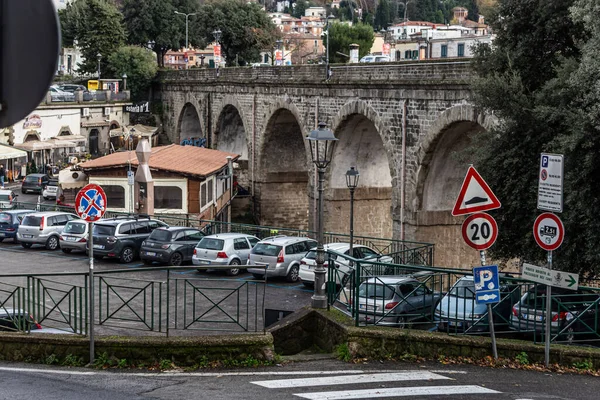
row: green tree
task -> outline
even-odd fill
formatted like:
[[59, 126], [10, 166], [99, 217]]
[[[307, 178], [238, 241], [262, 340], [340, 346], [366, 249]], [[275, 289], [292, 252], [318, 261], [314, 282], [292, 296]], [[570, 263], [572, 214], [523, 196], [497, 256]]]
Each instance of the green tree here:
[[[184, 14], [198, 12], [198, 2], [194, 0], [125, 0], [122, 9], [124, 17], [124, 22], [129, 32], [127, 42], [132, 45], [149, 46], [156, 53], [158, 65], [164, 66], [164, 56], [169, 49], [179, 49], [185, 46], [185, 16], [175, 14], [175, 10]], [[203, 47], [206, 43], [197, 35], [192, 34], [197, 28], [198, 20], [196, 16], [189, 16], [189, 42], [191, 47]]]
[[133, 100], [143, 100], [147, 99], [148, 89], [152, 80], [155, 76], [158, 68], [156, 60], [154, 56], [150, 50], [136, 46], [123, 46], [108, 57], [108, 69], [115, 77], [120, 77], [125, 73], [127, 76], [127, 87], [131, 92]]
[[[541, 152], [565, 154], [564, 212], [560, 215], [567, 232], [564, 243], [556, 252], [554, 259], [559, 268], [596, 276], [600, 273], [600, 253], [596, 250], [600, 239], [600, 221], [597, 217], [600, 195], [597, 189], [600, 185], [600, 116], [597, 105], [600, 100], [598, 92], [600, 28], [594, 17], [597, 0], [546, 0], [541, 8], [538, 0], [498, 0], [497, 16], [492, 16], [492, 26], [497, 34], [493, 48], [479, 46], [474, 65], [480, 77], [474, 84], [476, 105], [498, 117], [500, 123], [489, 132], [477, 137], [477, 146], [473, 150], [477, 157], [476, 165], [503, 203], [502, 208], [496, 212], [500, 232], [499, 239], [492, 249], [493, 256], [500, 258], [519, 257], [526, 260], [543, 263], [546, 255], [532, 240], [532, 225], [538, 212], [536, 208], [539, 156]], [[570, 13], [573, 5], [573, 18]]]
[[374, 21], [374, 28], [377, 30], [387, 29], [388, 25], [392, 22], [394, 17], [392, 14], [392, 9], [390, 4], [388, 0], [380, 0], [380, 1], [376, 9]]
[[[360, 23], [350, 26], [348, 24], [334, 23], [329, 28], [329, 46], [330, 62], [335, 63], [345, 63], [349, 59], [336, 53], [348, 54], [350, 44], [359, 44], [359, 58], [369, 54], [374, 41], [374, 32], [372, 26], [366, 24]], [[324, 38], [324, 43], [326, 46], [326, 38]]]
[[122, 15], [111, 0], [76, 0], [61, 13], [61, 26], [66, 45], [71, 45], [76, 41], [81, 50], [84, 61], [80, 66], [80, 72], [94, 74], [98, 68], [97, 54], [101, 54], [101, 70], [105, 71], [108, 56], [124, 44], [125, 32], [122, 22]]
[[300, 18], [305, 15], [305, 10], [313, 5], [310, 1], [304, 0], [298, 0], [293, 7], [292, 16], [297, 17], [295, 18]]
[[209, 43], [214, 41], [213, 31], [217, 30], [221, 31], [220, 45], [226, 62], [229, 66], [237, 64], [244, 65], [251, 62], [257, 62], [260, 58], [260, 52], [265, 49], [272, 49], [280, 33], [268, 16], [257, 3], [248, 3], [243, 0], [214, 0], [203, 4], [200, 8], [197, 27], [195, 34]]

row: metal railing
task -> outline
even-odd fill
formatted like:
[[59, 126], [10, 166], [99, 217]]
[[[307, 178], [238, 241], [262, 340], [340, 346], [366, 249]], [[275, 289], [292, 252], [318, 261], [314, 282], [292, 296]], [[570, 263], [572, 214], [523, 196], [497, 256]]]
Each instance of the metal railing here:
[[[386, 263], [356, 259], [330, 250], [327, 257], [328, 273], [328, 304], [353, 318], [356, 326], [380, 325], [404, 328], [408, 327], [439, 331], [454, 335], [489, 335], [488, 307], [476, 303], [471, 271]], [[500, 336], [528, 338], [536, 342], [544, 342], [545, 312], [545, 286], [504, 274], [500, 279], [500, 301], [492, 305], [495, 333]], [[581, 287], [576, 291], [552, 289], [551, 341], [555, 343], [600, 343], [600, 289], [591, 287]]]
[[[190, 266], [184, 267], [153, 267], [95, 272], [95, 311], [96, 318], [93, 322], [97, 333], [107, 335], [129, 335], [137, 331], [167, 335], [186, 335], [185, 331], [250, 332], [264, 332], [264, 309], [267, 281], [255, 280], [243, 281], [182, 276], [190, 272]], [[0, 274], [0, 330], [30, 332], [34, 330], [50, 328], [53, 332], [60, 331], [85, 335], [90, 331], [89, 286], [89, 273], [74, 273], [22, 274]], [[228, 266], [206, 266], [215, 269], [228, 269]]]

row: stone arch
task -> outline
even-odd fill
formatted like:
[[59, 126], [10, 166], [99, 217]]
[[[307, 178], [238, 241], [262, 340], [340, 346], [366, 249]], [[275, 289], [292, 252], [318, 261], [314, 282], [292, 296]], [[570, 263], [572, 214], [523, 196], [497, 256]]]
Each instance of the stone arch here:
[[329, 231], [348, 232], [350, 214], [349, 191], [346, 184], [345, 173], [352, 166], [356, 167], [360, 174], [359, 185], [355, 191], [354, 204], [355, 234], [378, 237], [392, 237], [392, 200], [393, 196], [392, 179], [394, 172], [390, 148], [385, 145], [388, 134], [378, 114], [366, 102], [354, 101], [345, 105], [333, 120], [334, 133], [338, 139], [329, 174], [325, 208], [326, 212], [325, 228]]
[[305, 139], [305, 131], [296, 108], [292, 104], [279, 102], [280, 107], [269, 114], [258, 148], [260, 156], [258, 163], [256, 181], [257, 211], [260, 224], [267, 225], [304, 229], [308, 228], [308, 181], [309, 171]]
[[235, 97], [228, 95], [223, 98], [217, 109], [219, 112], [216, 122], [212, 140], [211, 142], [216, 149], [224, 151], [236, 153], [241, 155], [238, 161], [248, 161], [249, 148], [248, 147], [249, 139], [248, 141], [247, 121], [245, 117], [243, 109]]
[[199, 100], [194, 97], [192, 93], [186, 92], [183, 101], [183, 106], [179, 112], [177, 122], [176, 133], [173, 142], [179, 144], [182, 140], [194, 138], [205, 138], [205, 131], [204, 120], [202, 117], [202, 108]]

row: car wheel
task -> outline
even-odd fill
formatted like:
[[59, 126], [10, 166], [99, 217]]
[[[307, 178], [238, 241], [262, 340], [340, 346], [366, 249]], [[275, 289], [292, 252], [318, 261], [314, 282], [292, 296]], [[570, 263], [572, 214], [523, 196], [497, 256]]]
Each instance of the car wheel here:
[[31, 243], [27, 243], [21, 242], [22, 247], [25, 248], [31, 248], [32, 244]]
[[62, 252], [68, 254], [72, 252], [72, 249], [68, 248], [61, 248]]
[[56, 250], [59, 246], [59, 242], [57, 237], [55, 236], [50, 236], [47, 240], [45, 246], [47, 250], [51, 250], [52, 251]]
[[[240, 271], [240, 268], [235, 268], [235, 267], [227, 270], [227, 275], [231, 276], [235, 276], [239, 275]], [[235, 259], [231, 261], [229, 265], [233, 266], [237, 266], [241, 265], [240, 261], [236, 259]]]
[[398, 328], [403, 329], [410, 328], [410, 324], [409, 324], [406, 316], [399, 316], [397, 320]]
[[257, 280], [261, 280], [261, 281], [265, 280], [265, 276], [260, 274], [252, 274], [254, 279]]
[[21, 192], [22, 194], [26, 194], [27, 191], [22, 189]]
[[129, 247], [125, 247], [122, 251], [120, 257], [120, 262], [123, 263], [131, 263], [134, 259], [134, 252], [133, 248]]
[[183, 259], [183, 258], [181, 254], [182, 253], [176, 252], [172, 254], [169, 260], [169, 264], [172, 266], [178, 266], [182, 265]]
[[43, 199], [47, 201], [49, 200], [49, 198], [44, 196]]
[[0, 238], [0, 243], [2, 243], [4, 239], [5, 238]]
[[286, 280], [289, 282], [297, 282], [299, 278], [299, 269], [297, 265], [295, 265], [291, 267], [286, 277]]

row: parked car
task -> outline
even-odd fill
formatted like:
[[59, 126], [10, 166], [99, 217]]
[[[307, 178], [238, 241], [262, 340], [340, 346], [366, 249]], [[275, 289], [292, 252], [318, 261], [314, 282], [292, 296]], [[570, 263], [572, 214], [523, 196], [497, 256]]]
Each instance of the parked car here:
[[146, 240], [155, 229], [169, 226], [161, 221], [153, 219], [147, 216], [124, 216], [119, 218], [104, 219], [94, 224], [92, 233], [93, 237], [93, 256], [97, 259], [101, 259], [105, 257], [118, 259], [122, 263], [131, 263], [139, 254], [142, 242]]
[[[473, 275], [462, 277], [455, 283], [437, 306], [434, 314], [434, 318], [438, 325], [438, 330], [442, 331], [463, 332], [471, 332], [473, 333], [489, 331], [489, 324], [486, 304], [478, 304], [475, 299], [475, 289]], [[508, 330], [509, 321], [513, 304], [520, 297], [520, 293], [516, 285], [505, 284], [501, 284], [500, 289], [500, 302], [492, 305], [494, 320], [494, 326], [497, 331]]]
[[56, 250], [59, 246], [59, 237], [67, 223], [72, 220], [79, 218], [76, 215], [64, 212], [36, 212], [25, 216], [18, 228], [17, 239], [24, 248], [29, 248], [34, 244], [44, 245], [49, 250]]
[[[313, 248], [304, 256], [300, 262], [299, 276], [305, 286], [310, 287], [314, 286], [314, 270], [316, 266], [316, 248]], [[392, 257], [379, 254], [375, 250], [363, 245], [353, 245], [353, 258], [360, 259], [366, 259], [379, 261], [383, 263], [393, 263]], [[350, 264], [348, 259], [333, 255], [326, 255], [325, 260], [326, 264], [331, 259], [335, 259], [335, 265], [339, 272], [336, 276], [336, 280], [338, 284], [342, 284], [343, 277], [350, 272]], [[349, 255], [350, 249], [349, 243], [332, 243], [324, 245], [324, 251], [330, 250]]]
[[69, 253], [73, 250], [86, 251], [88, 236], [89, 238], [89, 225], [86, 221], [79, 219], [68, 221], [59, 237], [59, 243], [61, 250], [65, 253]]
[[49, 92], [51, 96], [51, 101], [54, 102], [71, 102], [75, 101], [75, 97], [73, 93], [71, 93], [61, 90], [58, 86], [54, 85], [53, 85], [49, 87]]
[[390, 62], [391, 60], [392, 59], [388, 56], [384, 55], [368, 55], [363, 57], [358, 61], [361, 63], [367, 63]]
[[50, 180], [49, 176], [45, 174], [39, 174], [30, 174], [26, 176], [22, 183], [21, 188], [22, 193], [32, 192], [42, 194], [43, 190], [48, 184]]
[[265, 269], [261, 268], [252, 268], [252, 266], [267, 266], [266, 273], [267, 277], [285, 277], [288, 282], [296, 282], [299, 278], [299, 271], [300, 261], [308, 251], [317, 245], [316, 241], [312, 239], [304, 237], [282, 236], [277, 236], [264, 239], [257, 243], [250, 252], [247, 264], [249, 266], [248, 271], [257, 279], [263, 279], [265, 275]]
[[[551, 293], [552, 297], [551, 308], [551, 317], [550, 328], [553, 335], [563, 331], [558, 340], [571, 342], [577, 339], [582, 339], [600, 334], [600, 323], [598, 313], [600, 306], [600, 293], [581, 288], [576, 291], [553, 287]], [[520, 332], [534, 332], [541, 334], [545, 331], [546, 305], [546, 285], [537, 285], [528, 290], [513, 307], [510, 319], [510, 327]]]
[[[240, 274], [240, 266], [244, 264], [248, 258], [251, 250], [260, 240], [253, 236], [245, 234], [235, 233], [226, 233], [222, 234], [217, 234], [206, 236], [195, 246], [192, 259], [194, 265], [200, 266], [217, 265], [229, 265], [233, 267], [226, 271], [228, 275], [233, 276]], [[204, 267], [197, 270], [202, 271]]]
[[34, 319], [31, 315], [23, 310], [2, 307], [0, 310], [0, 331], [17, 332], [41, 333], [62, 334], [72, 334], [74, 332], [52, 328], [45, 328], [36, 321]]
[[140, 258], [146, 264], [151, 264], [155, 261], [164, 264], [175, 266], [181, 265], [192, 260], [192, 256], [196, 245], [205, 235], [199, 230], [194, 228], [178, 227], [166, 227], [154, 229], [147, 239], [143, 241], [141, 245]]
[[432, 291], [427, 285], [411, 276], [400, 275], [402, 276], [385, 276], [370, 278], [361, 283], [359, 287], [357, 303], [360, 321], [367, 324], [388, 325], [404, 328], [414, 321], [432, 317], [434, 308], [442, 297], [441, 293]]
[[7, 210], [0, 213], [0, 243], [5, 239], [12, 239], [16, 244], [17, 240], [17, 232], [20, 224], [23, 218], [27, 215], [36, 212], [33, 210]]
[[48, 182], [48, 183], [44, 188], [42, 192], [42, 195], [45, 200], [54, 199], [56, 199], [58, 190], [58, 180], [53, 178], [51, 178]]
[[79, 90], [83, 92], [83, 100], [86, 101], [91, 101], [93, 98], [92, 94], [89, 91], [84, 85], [74, 84], [60, 84], [55, 86], [57, 87], [57, 88], [65, 92], [75, 94], [75, 92]]
[[12, 190], [0, 189], [0, 209], [11, 209], [15, 207], [14, 202], [18, 196], [18, 195], [13, 192]]

